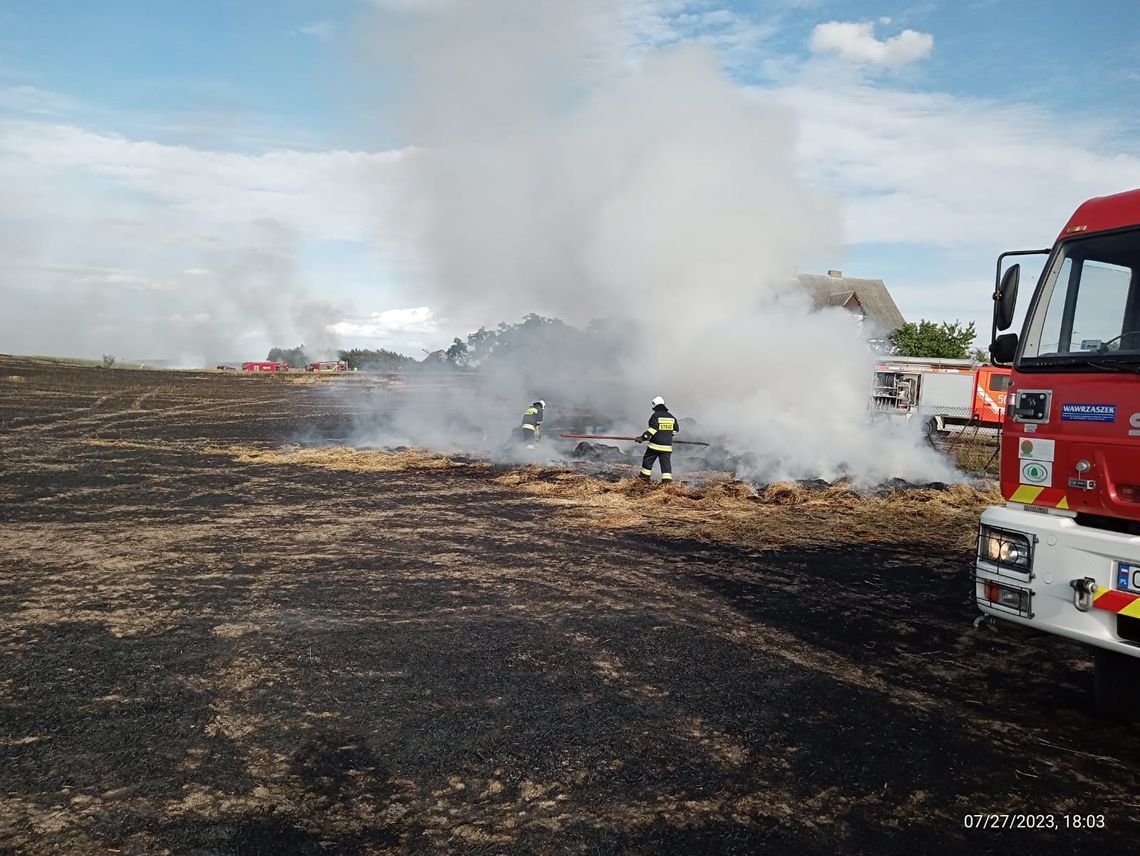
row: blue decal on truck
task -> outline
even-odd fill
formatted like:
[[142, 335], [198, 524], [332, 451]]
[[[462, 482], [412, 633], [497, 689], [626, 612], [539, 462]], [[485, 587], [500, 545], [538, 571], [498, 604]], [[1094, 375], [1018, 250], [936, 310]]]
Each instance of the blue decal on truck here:
[[1063, 404], [1061, 412], [1061, 420], [1074, 421], [1105, 422], [1110, 423], [1116, 421], [1116, 404]]

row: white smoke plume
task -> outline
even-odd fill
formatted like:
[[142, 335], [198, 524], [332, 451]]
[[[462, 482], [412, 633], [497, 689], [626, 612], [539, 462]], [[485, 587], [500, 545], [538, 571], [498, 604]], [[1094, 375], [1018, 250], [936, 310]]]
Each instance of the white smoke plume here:
[[372, 176], [396, 156], [337, 153], [307, 156], [293, 152], [242, 155], [148, 142], [63, 125], [3, 119], [0, 124], [0, 306], [0, 351], [94, 357], [108, 352], [125, 359], [160, 359], [189, 368], [223, 360], [263, 359], [270, 346], [291, 347], [303, 341], [315, 358], [338, 344], [326, 328], [348, 311], [313, 305], [330, 291], [311, 279], [302, 262], [309, 239], [339, 239], [348, 232], [342, 221], [366, 221], [368, 205], [354, 209], [360, 174]]
[[807, 297], [791, 284], [797, 266], [837, 253], [841, 240], [837, 207], [807, 186], [797, 173], [795, 115], [748, 94], [723, 73], [713, 48], [695, 42], [658, 50], [646, 46], [630, 23], [635, 4], [533, 0], [453, 0], [382, 15], [374, 48], [387, 72], [397, 69], [410, 84], [397, 116], [415, 151], [402, 212], [414, 225], [428, 279], [426, 303], [473, 328], [533, 311], [580, 325], [607, 318], [620, 333], [586, 353], [541, 343], [511, 375], [486, 377], [477, 422], [502, 409], [508, 427], [531, 398], [545, 397], [552, 410], [581, 404], [605, 409], [629, 432], [640, 433], [653, 395], [662, 394], [687, 428], [755, 456], [747, 475], [931, 479], [948, 477], [946, 464], [908, 439], [888, 437], [866, 420], [873, 359], [852, 316], [842, 310], [811, 313]]

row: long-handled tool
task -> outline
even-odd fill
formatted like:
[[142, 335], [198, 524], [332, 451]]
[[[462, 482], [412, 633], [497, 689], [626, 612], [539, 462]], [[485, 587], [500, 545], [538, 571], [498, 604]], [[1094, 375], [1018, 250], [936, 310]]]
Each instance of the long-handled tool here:
[[[609, 435], [568, 433], [564, 433], [559, 436], [563, 438], [582, 439], [603, 439], [633, 441], [637, 441], [641, 438], [637, 436]], [[709, 446], [710, 443], [698, 441], [672, 440], [673, 445], [686, 445]]]

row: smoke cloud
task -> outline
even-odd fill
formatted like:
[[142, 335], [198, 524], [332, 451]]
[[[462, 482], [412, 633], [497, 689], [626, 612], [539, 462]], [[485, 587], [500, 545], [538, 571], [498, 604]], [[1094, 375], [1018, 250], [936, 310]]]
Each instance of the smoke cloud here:
[[630, 432], [641, 431], [652, 395], [661, 394], [691, 431], [753, 453], [747, 476], [946, 478], [947, 465], [908, 438], [887, 435], [866, 420], [873, 358], [852, 315], [840, 309], [815, 313], [792, 279], [799, 264], [834, 256], [841, 244], [839, 211], [797, 176], [795, 114], [752, 97], [723, 74], [713, 49], [697, 43], [650, 49], [611, 4], [497, 0], [475, 3], [454, 1], [381, 17], [375, 48], [387, 73], [396, 68], [409, 83], [398, 117], [413, 146], [403, 211], [412, 221], [428, 276], [425, 302], [473, 328], [532, 311], [582, 325], [599, 318], [610, 321], [586, 348], [542, 339], [507, 371], [485, 374], [476, 422], [499, 415], [508, 427], [531, 398], [547, 398], [549, 407], [603, 409]]
[[121, 358], [163, 359], [194, 368], [220, 359], [262, 359], [270, 345], [290, 347], [302, 342], [314, 350], [335, 350], [336, 340], [327, 327], [346, 316], [347, 308], [322, 305], [331, 289], [305, 268], [305, 253], [315, 242], [363, 239], [353, 228], [361, 229], [373, 207], [358, 189], [363, 176], [375, 184], [386, 171], [398, 168], [399, 154], [305, 153], [230, 154], [129, 139], [63, 125], [0, 119], [0, 296], [0, 351], [96, 357], [109, 352]]

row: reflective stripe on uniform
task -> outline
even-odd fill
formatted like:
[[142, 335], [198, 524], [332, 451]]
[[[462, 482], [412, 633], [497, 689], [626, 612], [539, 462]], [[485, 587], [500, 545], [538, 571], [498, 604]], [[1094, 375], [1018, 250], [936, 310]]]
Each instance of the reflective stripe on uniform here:
[[647, 477], [652, 475], [652, 471], [644, 468], [640, 468], [640, 474]]
[[647, 447], [648, 449], [659, 452], [671, 452], [673, 447], [651, 443], [649, 443]]
[[673, 419], [667, 418], [658, 418], [658, 427], [660, 430], [671, 431], [675, 429], [675, 423]]
[[521, 427], [527, 430], [534, 431], [536, 430], [536, 426], [528, 423], [524, 423]]
[[648, 427], [650, 428], [647, 428], [645, 433], [649, 435], [650, 436], [654, 436], [652, 435], [656, 434], [658, 429], [652, 427]]
[[663, 473], [661, 479], [662, 477], [662, 481], [671, 481], [672, 477], [671, 473]]

